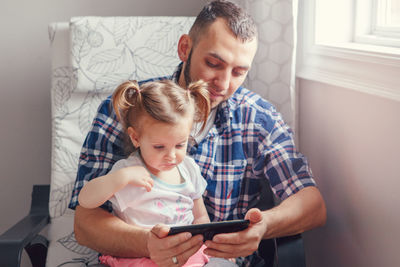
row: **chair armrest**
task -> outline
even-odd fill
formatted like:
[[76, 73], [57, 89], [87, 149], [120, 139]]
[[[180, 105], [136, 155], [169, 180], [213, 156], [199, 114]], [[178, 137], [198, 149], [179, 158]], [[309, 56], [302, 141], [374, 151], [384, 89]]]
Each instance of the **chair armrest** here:
[[4, 233], [0, 237], [0, 266], [16, 267], [20, 266], [21, 255], [24, 248], [30, 245], [33, 241], [38, 240], [38, 234], [50, 221], [48, 206], [50, 186], [48, 185], [33, 185], [31, 208], [29, 214], [18, 222]]
[[274, 239], [268, 239], [262, 240], [259, 246], [259, 254], [264, 260], [264, 266], [273, 267], [290, 267], [294, 266], [299, 267], [306, 267], [306, 263], [304, 247], [303, 240], [301, 234], [297, 234], [297, 235], [281, 237]]
[[306, 263], [304, 247], [303, 240], [301, 234], [297, 234], [297, 235], [281, 237], [276, 239], [277, 244], [278, 262], [278, 267], [288, 267], [292, 266], [301, 267], [306, 267]]
[[[262, 240], [258, 250], [260, 255], [264, 260], [265, 266], [292, 267], [290, 266], [302, 267], [306, 267], [306, 261], [303, 240], [301, 234], [297, 234], [297, 235], [281, 237], [279, 238]], [[261, 210], [267, 210], [279, 204], [279, 200], [275, 198], [267, 180], [265, 179], [260, 179], [261, 195], [259, 202], [255, 206]]]

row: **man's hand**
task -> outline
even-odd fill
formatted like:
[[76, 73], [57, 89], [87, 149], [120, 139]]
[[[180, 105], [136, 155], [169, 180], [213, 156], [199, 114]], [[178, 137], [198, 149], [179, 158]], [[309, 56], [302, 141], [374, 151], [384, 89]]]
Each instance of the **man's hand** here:
[[246, 214], [245, 219], [250, 219], [250, 224], [248, 228], [240, 232], [227, 234], [219, 234], [215, 236], [212, 241], [206, 241], [207, 248], [204, 252], [210, 256], [217, 257], [230, 258], [249, 255], [258, 249], [259, 242], [264, 238], [272, 238], [297, 234], [314, 228], [323, 225], [326, 220], [326, 210], [324, 201], [318, 189], [311, 186], [303, 189], [284, 200], [277, 206], [269, 210], [261, 212], [259, 209], [254, 208], [249, 210]]
[[244, 218], [250, 220], [250, 224], [248, 228], [244, 230], [239, 232], [222, 234], [215, 235], [212, 240], [207, 240], [204, 244], [208, 247], [204, 252], [208, 255], [213, 257], [228, 258], [236, 258], [242, 256], [247, 256], [251, 254], [258, 249], [259, 244], [261, 241], [267, 228], [267, 226], [259, 209], [253, 208], [248, 211]]
[[[152, 228], [149, 234], [147, 246], [151, 259], [159, 266], [165, 267], [170, 266], [180, 266], [184, 265], [189, 258], [199, 250], [203, 243], [203, 237], [199, 235], [192, 237], [190, 233], [182, 233], [175, 235], [167, 236], [170, 228], [166, 225], [158, 224]], [[173, 257], [176, 257], [177, 264], [173, 262]]]

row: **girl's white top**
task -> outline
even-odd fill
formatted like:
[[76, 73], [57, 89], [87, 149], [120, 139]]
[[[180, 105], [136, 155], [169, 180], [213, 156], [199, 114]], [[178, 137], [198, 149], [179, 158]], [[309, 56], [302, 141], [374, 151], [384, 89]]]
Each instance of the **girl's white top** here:
[[[169, 184], [152, 175], [154, 181], [154, 185], [151, 191], [147, 192], [145, 188], [128, 185], [116, 193], [110, 200], [113, 205], [114, 213], [126, 222], [132, 224], [147, 228], [151, 228], [158, 223], [162, 223], [170, 226], [177, 225], [187, 225], [192, 224], [194, 218], [192, 212], [193, 204], [193, 200], [201, 198], [205, 190], [207, 183], [201, 174], [198, 166], [192, 158], [186, 156], [182, 162], [178, 165], [178, 169], [184, 181], [182, 184]], [[117, 161], [114, 165], [111, 171], [112, 172], [125, 167], [134, 166], [145, 166], [138, 152], [134, 152], [128, 158]]]

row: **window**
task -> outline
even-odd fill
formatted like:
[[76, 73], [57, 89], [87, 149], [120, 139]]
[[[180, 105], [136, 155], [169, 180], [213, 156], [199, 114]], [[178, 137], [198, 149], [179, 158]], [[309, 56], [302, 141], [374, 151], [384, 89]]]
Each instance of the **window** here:
[[400, 0], [374, 0], [372, 1], [358, 0], [356, 4], [356, 15], [355, 42], [362, 43], [384, 46], [400, 47]]
[[400, 27], [400, 0], [376, 0], [375, 2], [374, 0], [376, 7], [376, 19], [375, 25], [376, 23], [376, 31], [377, 29], [379, 32], [379, 28], [383, 29], [384, 30], [388, 29], [390, 30], [392, 29], [396, 31], [399, 31]]
[[400, 0], [304, 0], [299, 2], [299, 19], [297, 69], [296, 73], [297, 77], [314, 80], [389, 98], [400, 101]]

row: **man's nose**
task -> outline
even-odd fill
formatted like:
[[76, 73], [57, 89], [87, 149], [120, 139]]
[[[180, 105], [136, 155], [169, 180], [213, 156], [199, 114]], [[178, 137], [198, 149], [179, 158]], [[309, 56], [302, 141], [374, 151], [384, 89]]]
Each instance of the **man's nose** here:
[[225, 70], [223, 71], [218, 72], [216, 77], [214, 81], [215, 86], [219, 89], [217, 90], [223, 91], [227, 90], [229, 87], [231, 76], [230, 72]]

